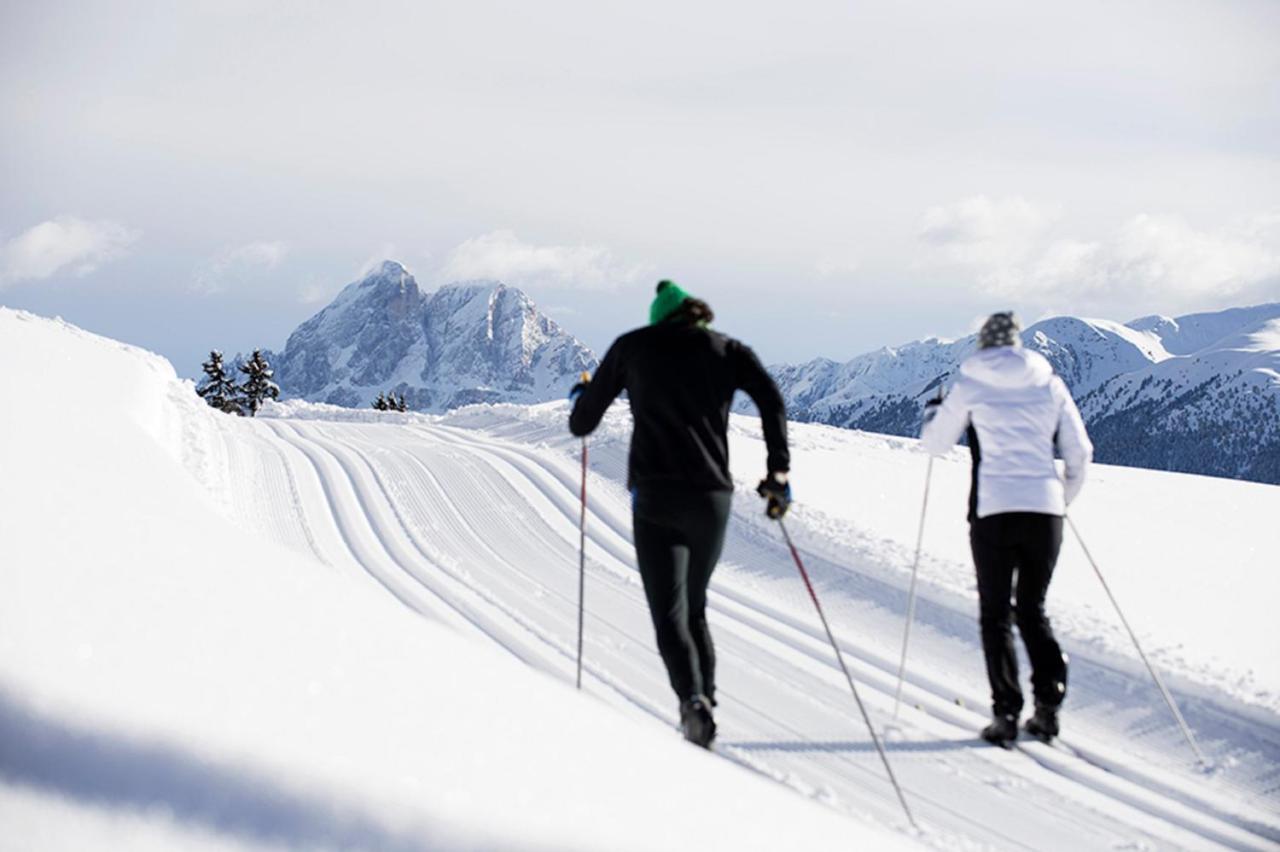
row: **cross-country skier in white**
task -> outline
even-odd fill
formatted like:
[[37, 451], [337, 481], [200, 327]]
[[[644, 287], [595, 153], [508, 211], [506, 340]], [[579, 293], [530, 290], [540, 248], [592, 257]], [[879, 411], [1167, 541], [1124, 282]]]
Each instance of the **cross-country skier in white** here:
[[[1031, 662], [1035, 713], [1026, 723], [1026, 731], [1046, 741], [1059, 734], [1058, 712], [1067, 691], [1067, 661], [1054, 637], [1044, 609], [1045, 597], [1060, 548], [1066, 507], [1080, 492], [1093, 451], [1080, 414], [1066, 387], [1043, 356], [1023, 349], [1018, 322], [1012, 313], [996, 313], [987, 320], [979, 335], [979, 351], [964, 361], [946, 399], [927, 403], [921, 442], [932, 454], [944, 454], [966, 433], [974, 462], [969, 506], [970, 538], [979, 589], [981, 634], [992, 695], [993, 722], [980, 733], [988, 741], [1004, 746], [1016, 739], [1023, 702], [1012, 635], [1015, 621]], [[1055, 448], [1065, 462], [1065, 476], [1060, 478], [1055, 462]]]

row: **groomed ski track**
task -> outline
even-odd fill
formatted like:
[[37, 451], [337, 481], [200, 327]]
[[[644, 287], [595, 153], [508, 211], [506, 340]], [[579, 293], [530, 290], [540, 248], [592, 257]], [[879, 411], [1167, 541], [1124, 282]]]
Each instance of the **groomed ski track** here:
[[[887, 651], [901, 635], [904, 591], [839, 559], [838, 543], [808, 549], [803, 519], [793, 527], [842, 648], [928, 844], [948, 847], [988, 846], [1001, 849], [1192, 848], [1275, 849], [1280, 841], [1275, 762], [1280, 752], [1276, 731], [1208, 701], [1191, 701], [1187, 716], [1212, 746], [1217, 735], [1235, 768], [1206, 774], [1194, 768], [1146, 683], [1104, 660], [1073, 660], [1072, 706], [1080, 709], [1060, 747], [1025, 741], [1009, 752], [984, 745], [973, 734], [986, 719], [983, 683], [955, 676], [953, 667], [977, 654], [972, 614], [944, 601], [922, 600], [901, 714], [892, 719], [897, 658]], [[533, 667], [572, 684], [577, 647], [578, 473], [575, 458], [563, 452], [416, 418], [407, 425], [282, 418], [235, 423], [223, 431], [237, 511], [269, 536], [309, 551], [334, 570], [366, 576], [413, 610], [493, 642]], [[752, 501], [740, 496], [721, 566], [712, 582], [710, 615], [718, 655], [720, 754], [841, 811], [902, 828], [906, 821], [784, 547]], [[649, 724], [676, 726], [675, 704], [657, 653], [629, 539], [629, 509], [620, 481], [624, 451], [608, 444], [594, 459], [589, 487], [585, 692]], [[1119, 709], [1129, 714], [1125, 728], [1111, 722]]]

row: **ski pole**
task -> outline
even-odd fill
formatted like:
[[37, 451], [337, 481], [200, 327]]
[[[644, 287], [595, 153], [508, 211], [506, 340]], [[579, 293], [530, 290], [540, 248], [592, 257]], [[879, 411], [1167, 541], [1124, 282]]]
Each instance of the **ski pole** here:
[[577, 662], [576, 689], [581, 689], [583, 650], [584, 618], [585, 566], [585, 533], [586, 523], [588, 455], [587, 439], [584, 435], [581, 448], [580, 534], [579, 606], [578, 611]]
[[837, 643], [833, 635], [814, 589], [798, 552], [781, 517], [778, 522], [795, 563], [817, 611], [827, 636], [834, 650], [838, 662], [848, 682], [855, 700], [888, 776], [911, 826], [919, 829], [910, 811], [902, 790], [893, 772], [884, 749], [876, 733]]
[[1111, 602], [1130, 637], [1142, 661], [1151, 675], [1180, 728], [1182, 733], [1202, 766], [1208, 766], [1208, 761], [1198, 745], [1189, 727], [1178, 708], [1170, 692], [1156, 670], [1148, 659], [1111, 590], [1072, 519], [1067, 515], [1066, 520]]
[[930, 487], [933, 456], [930, 455], [927, 466], [924, 493], [910, 583], [905, 627], [894, 702], [894, 719], [898, 717], [902, 689], [904, 680], [909, 638], [914, 616], [917, 580]]

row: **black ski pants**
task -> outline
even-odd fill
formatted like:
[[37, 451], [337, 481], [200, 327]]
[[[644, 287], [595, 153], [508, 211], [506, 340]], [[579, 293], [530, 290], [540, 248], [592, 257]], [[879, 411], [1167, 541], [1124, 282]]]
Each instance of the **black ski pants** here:
[[1031, 662], [1033, 694], [1037, 705], [1056, 709], [1066, 695], [1067, 663], [1053, 633], [1043, 605], [1062, 542], [1063, 518], [1043, 513], [1015, 512], [998, 514], [973, 520], [969, 532], [979, 591], [981, 634], [995, 715], [1018, 715], [1023, 707], [1023, 695], [1019, 683], [1017, 658], [1011, 634], [1015, 621]]
[[633, 502], [633, 530], [638, 563], [658, 644], [673, 689], [681, 701], [700, 694], [713, 699], [715, 687], [715, 653], [706, 618], [706, 596], [710, 578], [722, 551], [732, 500], [731, 491], [693, 491], [646, 489], [635, 491]]

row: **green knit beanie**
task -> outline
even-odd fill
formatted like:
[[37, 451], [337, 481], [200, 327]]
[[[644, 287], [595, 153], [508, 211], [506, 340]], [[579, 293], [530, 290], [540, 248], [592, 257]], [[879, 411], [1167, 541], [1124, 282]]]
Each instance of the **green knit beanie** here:
[[686, 299], [691, 297], [673, 281], [663, 280], [657, 284], [657, 293], [651, 305], [650, 312], [650, 325], [657, 324], [667, 319], [679, 309]]

